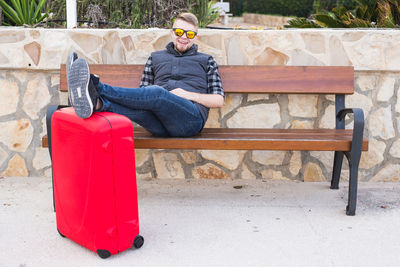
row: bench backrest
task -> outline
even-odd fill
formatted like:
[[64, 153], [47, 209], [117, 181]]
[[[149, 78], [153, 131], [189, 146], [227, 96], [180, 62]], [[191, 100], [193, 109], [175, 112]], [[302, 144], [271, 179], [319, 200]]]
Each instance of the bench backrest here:
[[[226, 66], [220, 65], [219, 70], [223, 84], [224, 91], [230, 93], [282, 93], [305, 94], [353, 94], [354, 90], [354, 68], [351, 66]], [[140, 82], [144, 65], [125, 65], [95, 64], [90, 66], [91, 73], [98, 74], [101, 78], [101, 82], [122, 87], [138, 87]], [[65, 71], [65, 65], [61, 65], [60, 72], [60, 91], [67, 91], [67, 85]]]

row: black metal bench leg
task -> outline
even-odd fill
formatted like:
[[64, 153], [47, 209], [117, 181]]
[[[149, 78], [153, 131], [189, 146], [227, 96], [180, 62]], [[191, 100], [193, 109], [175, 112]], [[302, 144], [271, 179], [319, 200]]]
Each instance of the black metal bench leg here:
[[339, 187], [339, 182], [341, 173], [342, 165], [344, 154], [342, 151], [335, 151], [333, 169], [331, 183], [330, 189], [338, 189]]
[[355, 214], [357, 199], [358, 176], [358, 164], [354, 165], [353, 167], [350, 163], [350, 172], [349, 185], [348, 204], [346, 208], [346, 214], [349, 215], [354, 216]]

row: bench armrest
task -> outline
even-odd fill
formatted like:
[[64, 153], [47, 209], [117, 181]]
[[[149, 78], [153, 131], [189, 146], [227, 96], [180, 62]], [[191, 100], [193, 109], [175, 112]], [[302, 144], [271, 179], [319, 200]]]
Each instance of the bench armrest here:
[[354, 115], [354, 123], [351, 150], [351, 158], [360, 158], [363, 139], [364, 121], [364, 113], [362, 109], [358, 108], [346, 108], [341, 110], [340, 110], [337, 115], [338, 120], [340, 121], [344, 119], [345, 119], [346, 114], [353, 113]]

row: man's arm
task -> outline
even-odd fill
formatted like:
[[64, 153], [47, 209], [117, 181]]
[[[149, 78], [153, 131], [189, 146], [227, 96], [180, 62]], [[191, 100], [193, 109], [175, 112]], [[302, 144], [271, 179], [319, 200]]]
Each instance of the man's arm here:
[[198, 103], [206, 107], [211, 108], [219, 108], [223, 106], [224, 102], [224, 92], [222, 86], [222, 82], [218, 70], [218, 66], [214, 59], [210, 56], [208, 61], [207, 72], [207, 94], [203, 94], [186, 91], [184, 89], [178, 88], [170, 91], [170, 92], [179, 96]]
[[198, 103], [203, 105], [204, 106], [210, 108], [219, 108], [223, 106], [224, 102], [224, 98], [222, 95], [218, 94], [204, 94], [187, 91], [183, 89], [179, 88], [177, 88], [170, 91], [170, 92], [181, 97]]

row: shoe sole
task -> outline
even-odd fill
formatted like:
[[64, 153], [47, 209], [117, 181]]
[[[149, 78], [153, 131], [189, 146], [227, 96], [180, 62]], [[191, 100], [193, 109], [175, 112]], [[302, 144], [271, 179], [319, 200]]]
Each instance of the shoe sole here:
[[[69, 54], [66, 61], [66, 68], [67, 82], [69, 85], [69, 72], [72, 65], [74, 61], [78, 59], [77, 53], [73, 52]], [[71, 92], [69, 90], [68, 94], [69, 104], [71, 104], [73, 107], [73, 96]]]
[[92, 101], [90, 97], [88, 88], [90, 79], [90, 73], [88, 64], [85, 59], [80, 58], [75, 61], [72, 65], [67, 78], [69, 82], [68, 87], [71, 92], [72, 100], [74, 104], [75, 113], [81, 118], [85, 119], [90, 117], [93, 112], [93, 105]]

